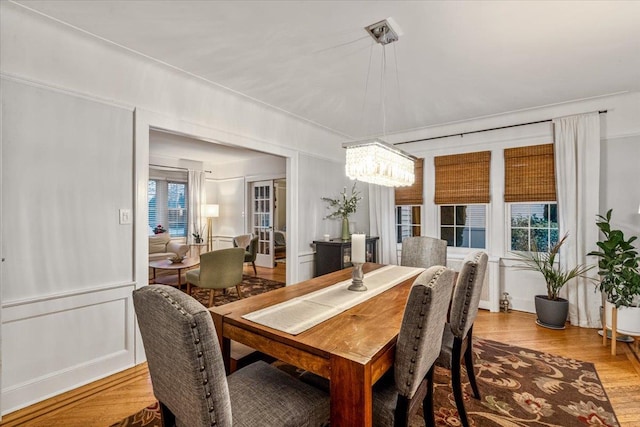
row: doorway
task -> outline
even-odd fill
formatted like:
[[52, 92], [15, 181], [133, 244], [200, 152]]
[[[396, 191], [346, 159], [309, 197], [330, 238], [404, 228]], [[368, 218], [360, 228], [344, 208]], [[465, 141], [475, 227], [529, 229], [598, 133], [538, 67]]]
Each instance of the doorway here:
[[275, 179], [274, 183], [274, 257], [276, 263], [286, 263], [287, 254], [286, 235], [287, 228], [286, 227], [287, 220], [286, 211], [287, 192], [286, 179]]
[[255, 263], [259, 266], [264, 267], [273, 268], [274, 264], [274, 244], [273, 240], [274, 202], [273, 180], [257, 181], [251, 184], [251, 212], [250, 223], [251, 231], [254, 236], [258, 236], [258, 250]]

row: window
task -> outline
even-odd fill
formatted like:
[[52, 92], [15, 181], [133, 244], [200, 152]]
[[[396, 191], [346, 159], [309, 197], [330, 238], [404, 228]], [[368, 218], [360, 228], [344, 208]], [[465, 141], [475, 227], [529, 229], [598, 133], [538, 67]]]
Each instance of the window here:
[[477, 152], [434, 157], [435, 174], [435, 203], [440, 205], [440, 238], [447, 241], [448, 246], [466, 248], [486, 248], [486, 205], [490, 200], [490, 184], [489, 186], [491, 151]]
[[413, 185], [406, 187], [399, 187], [395, 189], [396, 219], [396, 241], [400, 245], [405, 237], [421, 236], [421, 206], [423, 203], [423, 191], [424, 159], [420, 158], [415, 160], [414, 165], [415, 181]]
[[546, 252], [554, 245], [558, 242], [558, 211], [556, 203], [514, 203], [510, 205], [510, 251], [533, 251]]
[[150, 228], [153, 228], [159, 224], [163, 226], [169, 233], [173, 237], [187, 237], [187, 183], [152, 179], [148, 182], [148, 209], [149, 207], [148, 219]]
[[505, 167], [505, 202], [510, 203], [509, 251], [531, 251], [546, 252], [558, 242], [558, 210], [556, 200], [556, 189], [554, 155], [554, 144], [544, 144], [540, 145], [504, 149]]
[[402, 243], [403, 239], [407, 237], [420, 236], [421, 234], [421, 206], [400, 205], [402, 206], [396, 206], [396, 229], [397, 243]]
[[475, 248], [486, 248], [486, 205], [442, 205], [440, 208], [440, 222], [441, 226], [440, 238], [447, 241], [448, 246], [454, 247]]

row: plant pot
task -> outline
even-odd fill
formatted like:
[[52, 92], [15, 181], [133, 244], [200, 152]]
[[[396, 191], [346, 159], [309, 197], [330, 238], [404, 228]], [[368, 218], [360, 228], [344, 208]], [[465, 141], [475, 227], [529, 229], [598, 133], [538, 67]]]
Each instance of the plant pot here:
[[[617, 311], [617, 333], [635, 336], [640, 335], [640, 307], [620, 306]], [[607, 300], [605, 306], [606, 324], [607, 328], [611, 329], [612, 323], [612, 317], [611, 315], [614, 305]]]
[[564, 329], [568, 313], [569, 303], [568, 305], [568, 300], [560, 298], [557, 300], [551, 300], [545, 295], [535, 295], [535, 306], [537, 317], [536, 323], [541, 326], [553, 329]]

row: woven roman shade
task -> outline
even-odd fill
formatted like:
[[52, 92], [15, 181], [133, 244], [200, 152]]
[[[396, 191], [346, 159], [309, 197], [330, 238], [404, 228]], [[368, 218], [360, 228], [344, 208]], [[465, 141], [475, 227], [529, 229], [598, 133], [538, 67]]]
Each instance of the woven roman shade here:
[[435, 157], [435, 204], [458, 204], [489, 203], [490, 199], [489, 186], [490, 159], [491, 155], [490, 151], [469, 153]]
[[414, 167], [415, 181], [413, 185], [404, 187], [395, 187], [395, 205], [423, 205], [423, 167], [424, 159], [421, 158], [414, 161]]
[[504, 150], [505, 166], [505, 192], [504, 196], [505, 202], [556, 201], [556, 189], [554, 163], [554, 149], [553, 144], [538, 145], [506, 149]]

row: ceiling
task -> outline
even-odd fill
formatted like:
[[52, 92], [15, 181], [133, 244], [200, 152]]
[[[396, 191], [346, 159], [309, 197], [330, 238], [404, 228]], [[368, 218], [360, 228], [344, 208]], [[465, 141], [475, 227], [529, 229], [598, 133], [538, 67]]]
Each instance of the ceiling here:
[[205, 163], [210, 166], [215, 166], [224, 165], [241, 161], [268, 157], [272, 157], [272, 155], [252, 150], [250, 150], [199, 140], [185, 136], [158, 130], [151, 130], [149, 137], [149, 154], [153, 157], [161, 157], [174, 159], [196, 161]]
[[[347, 139], [361, 139], [375, 134], [400, 132], [610, 94], [640, 90], [640, 2], [634, 1], [338, 1], [48, 1], [18, 0], [20, 4], [273, 107], [341, 134]], [[386, 46], [386, 66], [382, 67], [382, 47], [374, 43], [362, 27], [391, 16], [403, 30], [399, 42]], [[384, 67], [386, 79], [379, 77]], [[381, 94], [386, 98], [382, 109]]]

